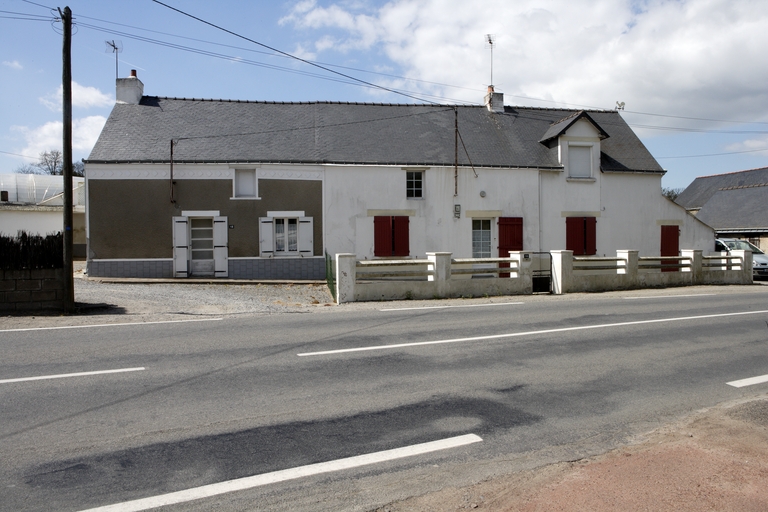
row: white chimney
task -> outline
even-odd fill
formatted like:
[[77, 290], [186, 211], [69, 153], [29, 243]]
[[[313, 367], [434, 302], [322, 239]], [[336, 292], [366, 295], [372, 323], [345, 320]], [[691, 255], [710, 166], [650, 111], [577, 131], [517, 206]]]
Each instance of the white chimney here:
[[494, 92], [494, 86], [489, 84], [488, 88], [488, 92], [485, 96], [485, 105], [489, 111], [497, 113], [504, 113], [503, 93], [498, 93]]
[[137, 78], [136, 70], [131, 70], [131, 74], [130, 77], [121, 79], [120, 78], [116, 79], [116, 103], [133, 104], [139, 104], [140, 101], [143, 95], [144, 84]]

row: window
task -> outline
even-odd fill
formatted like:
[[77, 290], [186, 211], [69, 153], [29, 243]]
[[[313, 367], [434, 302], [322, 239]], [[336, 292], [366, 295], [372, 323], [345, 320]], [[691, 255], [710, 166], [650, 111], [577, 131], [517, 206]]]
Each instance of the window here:
[[[273, 216], [260, 218], [260, 253], [262, 257], [310, 257], [314, 255], [313, 240], [313, 217], [298, 216]], [[275, 212], [275, 214], [296, 214], [305, 212]]]
[[592, 178], [592, 159], [591, 155], [592, 151], [592, 146], [587, 146], [569, 145], [568, 150], [568, 158], [569, 176], [577, 178]]
[[378, 257], [401, 256], [409, 256], [409, 218], [406, 216], [374, 216], [374, 256]]
[[254, 169], [235, 169], [234, 190], [234, 197], [241, 198], [257, 198], [257, 183], [256, 174]]
[[423, 198], [423, 171], [406, 171], [406, 195], [408, 199]]
[[298, 218], [274, 218], [274, 229], [275, 255], [290, 253], [296, 253], [298, 250]]
[[491, 219], [472, 219], [472, 258], [491, 258]]
[[566, 217], [566, 250], [573, 251], [574, 255], [596, 255], [596, 217]]

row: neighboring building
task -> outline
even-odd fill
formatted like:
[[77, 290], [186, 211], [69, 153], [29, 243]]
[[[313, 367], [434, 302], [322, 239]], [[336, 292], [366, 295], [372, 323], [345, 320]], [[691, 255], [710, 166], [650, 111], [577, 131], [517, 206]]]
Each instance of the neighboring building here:
[[719, 236], [746, 239], [764, 250], [768, 250], [768, 167], [717, 175], [698, 177], [676, 198], [676, 202], [698, 217], [697, 218], [714, 228]]
[[90, 275], [153, 276], [213, 275], [240, 278], [322, 278], [325, 273], [324, 254], [355, 253], [359, 259], [424, 257], [426, 252], [451, 251], [457, 258], [507, 255], [509, 250], [545, 251], [568, 248], [581, 255], [615, 255], [616, 249], [635, 249], [648, 256], [677, 254], [679, 248], [714, 250], [713, 230], [661, 195], [663, 170], [616, 111], [590, 111], [503, 106], [503, 96], [489, 88], [485, 106], [464, 106], [323, 102], [289, 103], [165, 98], [143, 95], [143, 84], [134, 76], [118, 80], [117, 102], [86, 164], [88, 261]]
[[[43, 235], [63, 231], [63, 176], [26, 174], [0, 174], [0, 233], [15, 236], [20, 230], [31, 234]], [[73, 177], [73, 254], [75, 258], [85, 259], [86, 254], [84, 181], [83, 177]]]

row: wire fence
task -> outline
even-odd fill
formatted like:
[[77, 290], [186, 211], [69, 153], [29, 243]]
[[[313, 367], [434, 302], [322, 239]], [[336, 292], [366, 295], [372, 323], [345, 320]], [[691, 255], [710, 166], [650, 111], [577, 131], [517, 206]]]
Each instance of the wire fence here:
[[44, 236], [36, 235], [30, 235], [20, 230], [16, 236], [11, 236], [0, 234], [0, 270], [25, 270], [59, 268], [63, 268], [63, 234], [59, 232]]

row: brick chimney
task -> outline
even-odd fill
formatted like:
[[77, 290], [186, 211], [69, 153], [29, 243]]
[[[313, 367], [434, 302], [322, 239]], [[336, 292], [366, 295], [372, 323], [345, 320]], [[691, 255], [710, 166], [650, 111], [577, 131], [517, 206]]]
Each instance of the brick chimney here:
[[136, 70], [131, 70], [131, 75], [127, 78], [120, 78], [116, 79], [116, 103], [133, 104], [138, 104], [143, 96], [144, 84], [138, 79]]
[[485, 96], [485, 105], [489, 111], [496, 113], [504, 113], [504, 106], [503, 93], [498, 93], [494, 92], [494, 86], [489, 84], [487, 93]]

